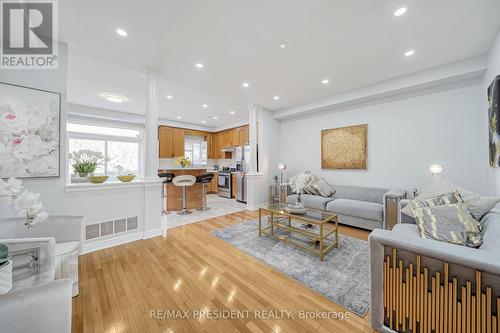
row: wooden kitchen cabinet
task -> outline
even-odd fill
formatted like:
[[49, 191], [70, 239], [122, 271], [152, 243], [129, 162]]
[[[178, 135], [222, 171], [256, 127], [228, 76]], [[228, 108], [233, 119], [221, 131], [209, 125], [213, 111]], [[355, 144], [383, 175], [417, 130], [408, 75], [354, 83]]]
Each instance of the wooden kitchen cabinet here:
[[249, 126], [244, 126], [240, 128], [239, 133], [239, 144], [240, 146], [244, 146], [249, 144]]
[[208, 192], [211, 193], [217, 193], [218, 189], [218, 174], [217, 172], [213, 172], [214, 176], [212, 179], [211, 183], [208, 186]]
[[164, 126], [160, 126], [158, 131], [159, 143], [159, 157], [162, 158], [172, 158], [174, 155], [173, 147], [174, 133], [173, 128], [168, 127]]
[[231, 175], [232, 188], [231, 186], [231, 198], [235, 198], [236, 196], [236, 175], [237, 174], [233, 173]]
[[184, 155], [184, 149], [185, 133], [184, 129], [173, 128], [173, 157], [185, 156]]
[[240, 144], [240, 128], [235, 128], [230, 131], [231, 141], [231, 143], [230, 141], [232, 147], [241, 145]]

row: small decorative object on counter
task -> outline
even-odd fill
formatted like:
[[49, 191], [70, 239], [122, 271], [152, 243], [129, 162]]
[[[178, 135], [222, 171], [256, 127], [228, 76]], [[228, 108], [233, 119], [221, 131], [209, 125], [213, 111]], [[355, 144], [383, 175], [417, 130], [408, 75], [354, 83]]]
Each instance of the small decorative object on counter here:
[[93, 174], [98, 166], [103, 164], [106, 160], [102, 153], [90, 150], [79, 150], [73, 152], [69, 154], [69, 161], [73, 168], [74, 173], [80, 177], [83, 178]]
[[8, 292], [12, 287], [12, 261], [8, 260], [8, 247], [4, 244], [0, 244], [0, 294], [4, 294]]
[[184, 168], [191, 165], [191, 162], [188, 157], [180, 156], [175, 159], [175, 164], [176, 166]]
[[98, 184], [101, 183], [105, 182], [109, 177], [110, 176], [88, 176], [87, 178], [90, 182]]
[[132, 174], [127, 174], [129, 175], [121, 175], [117, 176], [118, 179], [123, 182], [131, 182], [136, 176]]

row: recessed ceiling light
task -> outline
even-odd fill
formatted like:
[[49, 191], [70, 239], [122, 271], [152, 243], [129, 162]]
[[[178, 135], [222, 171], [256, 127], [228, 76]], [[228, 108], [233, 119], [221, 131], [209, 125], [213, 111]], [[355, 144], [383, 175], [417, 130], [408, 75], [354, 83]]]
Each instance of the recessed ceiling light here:
[[280, 99], [280, 96], [274, 96], [273, 99], [277, 101], [278, 100]]
[[211, 116], [211, 119], [216, 120], [218, 119], [218, 116]]
[[166, 98], [170, 100], [174, 98], [170, 95], [167, 95]]
[[327, 85], [330, 81], [330, 80], [326, 78], [321, 81], [321, 82], [323, 85]]
[[208, 108], [208, 105], [207, 104], [203, 104], [202, 107], [204, 108]]
[[415, 50], [409, 50], [407, 51], [403, 54], [407, 57], [413, 56], [415, 54]]
[[204, 64], [202, 63], [196, 63], [195, 66], [197, 69], [203, 69], [204, 68]]
[[207, 122], [204, 120], [200, 121], [204, 124]]
[[99, 95], [103, 98], [104, 98], [109, 101], [115, 103], [122, 103], [128, 101], [128, 98], [122, 95], [113, 93], [103, 93]]
[[242, 85], [242, 87], [247, 88], [251, 85], [250, 84], [249, 82], [243, 82]]
[[281, 49], [285, 49], [287, 46], [287, 42], [285, 41], [281, 41], [280, 43], [279, 41], [278, 48]]
[[235, 111], [232, 110], [228, 113], [232, 114], [235, 114]]
[[400, 7], [402, 8], [398, 8], [394, 13], [394, 16], [398, 17], [406, 13], [407, 9], [406, 7]]
[[180, 116], [175, 117], [178, 119], [182, 119], [182, 117]]
[[128, 35], [127, 31], [121, 28], [118, 28], [115, 30], [117, 34], [123, 37], [129, 36]]

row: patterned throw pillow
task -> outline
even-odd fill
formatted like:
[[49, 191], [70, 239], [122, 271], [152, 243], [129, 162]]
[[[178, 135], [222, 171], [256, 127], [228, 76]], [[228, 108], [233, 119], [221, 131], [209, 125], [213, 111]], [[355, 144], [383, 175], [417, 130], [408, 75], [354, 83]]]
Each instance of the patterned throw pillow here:
[[475, 220], [468, 210], [465, 204], [462, 203], [450, 204], [422, 207], [414, 206], [413, 211], [419, 230], [421, 238], [429, 238], [450, 243], [477, 248], [482, 244], [482, 237], [479, 222]]
[[310, 187], [317, 193], [321, 196], [324, 197], [331, 197], [336, 191], [328, 184], [324, 178], [320, 177], [312, 176], [316, 178], [310, 183]]
[[430, 207], [449, 204], [463, 203], [464, 201], [462, 197], [459, 192], [455, 190], [454, 192], [441, 194], [433, 197], [429, 197], [424, 194], [417, 196], [414, 200], [410, 201], [410, 204], [403, 208], [401, 212], [411, 217], [415, 218], [413, 211], [414, 208], [423, 207]]
[[319, 179], [317, 176], [313, 175], [311, 175], [310, 179], [309, 184], [304, 190], [305, 193], [313, 195], [320, 195], [314, 188], [312, 185], [313, 184]]

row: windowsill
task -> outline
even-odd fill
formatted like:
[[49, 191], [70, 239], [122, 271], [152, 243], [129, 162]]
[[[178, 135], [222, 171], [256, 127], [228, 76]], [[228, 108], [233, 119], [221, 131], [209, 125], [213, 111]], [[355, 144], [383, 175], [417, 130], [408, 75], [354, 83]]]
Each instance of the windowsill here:
[[130, 182], [112, 181], [97, 184], [95, 183], [73, 183], [65, 185], [65, 192], [79, 191], [83, 191], [106, 190], [113, 189], [134, 188], [138, 188], [143, 187], [149, 182], [144, 180], [135, 180]]

